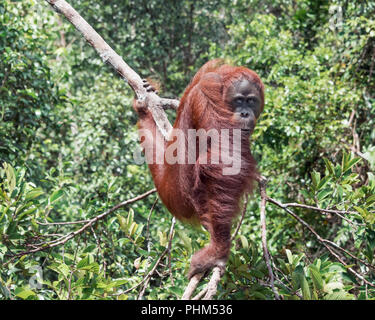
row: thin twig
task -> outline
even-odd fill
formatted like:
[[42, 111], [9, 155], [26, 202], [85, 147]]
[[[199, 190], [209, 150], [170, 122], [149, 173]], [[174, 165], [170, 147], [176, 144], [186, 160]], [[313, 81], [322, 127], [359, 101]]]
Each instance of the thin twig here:
[[96, 234], [94, 229], [91, 225], [90, 228], [96, 241], [99, 253], [101, 255], [103, 263], [103, 274], [105, 278], [106, 276], [106, 268], [107, 264], [105, 260], [105, 257], [102, 251], [101, 246], [100, 239]]
[[51, 222], [45, 223], [37, 221], [36, 222], [37, 224], [45, 226], [54, 225], [66, 225], [79, 224], [86, 223], [90, 221], [90, 219], [88, 219], [86, 220], [71, 221], [65, 222]]
[[76, 262], [77, 254], [79, 247], [80, 240], [81, 236], [79, 236], [78, 239], [74, 256], [73, 263], [71, 267], [69, 280], [68, 283], [68, 295], [67, 300], [70, 300], [71, 296], [71, 283], [74, 271], [74, 266]]
[[[172, 286], [173, 284], [174, 286], [174, 281], [172, 271], [172, 267], [171, 265], [172, 261], [172, 257], [171, 253], [172, 243], [173, 236], [174, 235], [170, 234], [168, 245], [167, 250], [168, 248], [168, 264], [169, 272]], [[175, 220], [174, 216], [173, 219], [174, 220]]]
[[172, 241], [172, 240], [174, 236], [174, 229], [176, 221], [176, 220], [174, 216], [172, 219], [171, 227], [170, 228], [168, 245], [164, 252], [162, 254], [158, 261], [155, 265], [152, 271], [153, 272], [148, 273], [147, 278], [139, 295], [138, 296], [138, 300], [142, 298], [150, 280], [154, 272], [158, 270], [156, 270], [157, 267], [160, 263], [165, 254], [171, 251]]
[[147, 249], [150, 254], [151, 247], [150, 234], [149, 229], [151, 216], [156, 205], [158, 201], [158, 198], [156, 198], [152, 206], [148, 215], [147, 222], [146, 238], [147, 248]]
[[268, 270], [269, 275], [270, 279], [270, 285], [274, 294], [276, 300], [280, 300], [280, 297], [274, 285], [274, 276], [270, 259], [270, 255], [268, 249], [266, 232], [267, 234], [266, 227], [266, 202], [267, 198], [266, 191], [266, 183], [267, 181], [265, 177], [261, 177], [259, 183], [260, 192], [261, 196], [260, 213], [261, 227], [261, 237], [262, 241], [263, 253]]
[[[152, 258], [150, 254], [151, 250], [150, 232], [149, 231], [151, 216], [153, 212], [155, 206], [158, 201], [158, 198], [156, 198], [152, 206], [148, 215], [147, 222], [146, 240], [147, 246], [147, 250], [149, 254], [149, 255], [147, 259], [148, 264], [150, 265], [152, 261]], [[143, 287], [139, 294], [137, 299], [139, 300], [143, 297], [145, 290], [146, 289], [151, 278], [150, 276], [148, 279], [143, 286]]]
[[335, 210], [329, 209], [320, 208], [308, 205], [296, 203], [286, 203], [282, 205], [286, 208], [289, 207], [297, 207], [302, 208], [309, 209], [322, 212], [336, 214], [351, 214], [358, 215], [358, 213], [354, 211]]
[[308, 209], [325, 213], [330, 213], [334, 214], [338, 216], [342, 219], [346, 221], [350, 224], [356, 227], [359, 226], [365, 226], [365, 224], [363, 224], [352, 221], [344, 216], [342, 215], [344, 214], [349, 215], [349, 214], [353, 215], [360, 216], [357, 212], [353, 211], [349, 211], [328, 209], [311, 206], [303, 204], [295, 203], [284, 203], [286, 204], [282, 204], [286, 207], [294, 207]]
[[[165, 255], [168, 251], [168, 248], [166, 248], [161, 255], [150, 272], [137, 284], [134, 286], [116, 295], [118, 295], [125, 294], [135, 289], [144, 283], [148, 278], [152, 276], [158, 266]], [[171, 229], [170, 229], [172, 234], [173, 233], [175, 221], [175, 219], [172, 219]]]
[[248, 194], [246, 194], [243, 208], [240, 220], [237, 225], [236, 229], [231, 238], [231, 241], [233, 241], [236, 237], [242, 224], [246, 211], [248, 202]]

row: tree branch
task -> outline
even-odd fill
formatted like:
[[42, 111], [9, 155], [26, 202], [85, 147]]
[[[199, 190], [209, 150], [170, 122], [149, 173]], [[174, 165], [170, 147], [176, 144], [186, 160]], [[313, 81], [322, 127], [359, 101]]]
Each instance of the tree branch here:
[[[333, 251], [331, 247], [338, 249], [348, 254], [348, 252], [348, 251], [342, 248], [336, 244], [328, 240], [323, 238], [305, 221], [288, 208], [283, 204], [274, 199], [267, 197], [267, 201], [272, 203], [278, 206], [283, 209], [294, 218], [308, 229], [325, 248], [342, 264], [355, 276], [371, 287], [375, 287], [375, 286], [364, 278], [360, 273], [356, 271], [351, 267], [349, 267], [339, 255], [334, 251]], [[352, 258], [364, 264], [369, 268], [373, 269], [375, 267], [358, 258], [351, 254], [349, 254]]]
[[156, 124], [160, 131], [167, 140], [169, 139], [169, 132], [171, 131], [172, 127], [163, 109], [172, 108], [176, 109], [178, 106], [178, 100], [161, 98], [153, 92], [148, 92], [143, 86], [142, 78], [131, 68], [124, 61], [104, 40], [79, 14], [79, 13], [64, 0], [46, 0], [53, 8], [58, 13], [63, 14], [84, 37], [89, 44], [95, 49], [103, 61], [111, 65], [118, 74], [128, 83], [135, 93], [136, 99], [142, 102], [147, 101], [147, 106], [152, 114]]
[[118, 204], [110, 209], [99, 215], [91, 219], [83, 226], [79, 229], [61, 237], [55, 240], [43, 243], [42, 243], [35, 248], [30, 250], [21, 252], [14, 255], [12, 259], [5, 263], [3, 266], [9, 263], [15, 259], [15, 258], [37, 252], [42, 251], [64, 244], [71, 239], [80, 234], [92, 226], [97, 222], [117, 210], [127, 205], [135, 202], [145, 198], [157, 190], [154, 188], [141, 195]]
[[231, 238], [231, 241], [233, 241], [236, 237], [242, 224], [244, 217], [244, 216], [246, 212], [248, 201], [248, 194], [246, 194], [243, 208], [240, 220], [237, 225], [236, 229]]
[[190, 300], [191, 297], [198, 285], [204, 274], [202, 273], [197, 273], [191, 278], [187, 287], [186, 288], [181, 300]]

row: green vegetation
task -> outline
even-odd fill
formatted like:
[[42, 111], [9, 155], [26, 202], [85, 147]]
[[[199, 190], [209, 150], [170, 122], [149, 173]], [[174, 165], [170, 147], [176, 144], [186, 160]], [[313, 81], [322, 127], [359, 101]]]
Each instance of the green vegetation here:
[[[266, 85], [266, 107], [253, 136], [252, 149], [262, 174], [268, 178], [267, 195], [281, 204], [293, 204], [287, 207], [299, 220], [279, 206], [267, 201], [267, 231], [269, 251], [272, 257], [276, 288], [283, 299], [375, 299], [375, 1], [252, 0], [224, 1], [89, 1], [77, 0], [70, 3], [140, 75], [155, 78], [162, 84], [162, 97], [179, 97], [197, 69], [210, 58], [222, 57], [255, 70]], [[159, 201], [150, 212], [156, 199], [155, 193], [125, 206], [60, 244], [55, 241], [80, 229], [86, 224], [54, 224], [92, 219], [118, 204], [142, 194], [154, 187], [147, 167], [134, 165], [133, 154], [137, 147], [136, 116], [131, 106], [134, 93], [111, 70], [68, 22], [54, 12], [46, 2], [0, 0], [0, 299], [137, 299], [179, 299], [187, 283], [186, 276], [192, 253], [207, 243], [209, 235], [177, 221], [169, 253], [168, 249], [171, 216]], [[259, 196], [257, 189], [249, 202], [247, 212], [232, 249], [227, 270], [219, 285], [217, 299], [274, 299], [261, 246]], [[152, 269], [163, 252], [166, 252], [151, 279], [136, 287]], [[306, 206], [328, 209], [325, 213]], [[31, 251], [46, 245], [46, 250]]]

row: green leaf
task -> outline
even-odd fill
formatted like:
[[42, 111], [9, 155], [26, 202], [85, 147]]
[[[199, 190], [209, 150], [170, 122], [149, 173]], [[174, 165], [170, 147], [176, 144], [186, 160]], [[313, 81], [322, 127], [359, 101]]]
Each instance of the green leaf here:
[[158, 232], [159, 240], [160, 245], [164, 247], [167, 245], [168, 241], [166, 232], [163, 232], [159, 230]]
[[357, 206], [354, 206], [355, 210], [357, 210], [365, 221], [372, 224], [373, 223], [375, 223], [375, 214], [371, 213], [367, 210], [365, 208], [361, 208]]
[[301, 193], [306, 200], [313, 198], [313, 197], [310, 193], [303, 189], [299, 191], [301, 192]]
[[89, 266], [89, 258], [88, 256], [84, 258], [79, 261], [77, 265], [77, 269], [80, 269], [86, 267], [88, 264]]
[[8, 186], [9, 190], [9, 194], [11, 194], [13, 191], [16, 185], [16, 179], [15, 172], [12, 166], [6, 163], [4, 163], [5, 172], [6, 172]]
[[321, 259], [318, 258], [318, 260], [317, 258], [315, 263], [317, 263], [315, 265], [317, 270], [319, 271], [321, 266]]
[[256, 298], [260, 299], [261, 300], [267, 300], [267, 297], [262, 293], [258, 291], [254, 291], [253, 293], [252, 291], [252, 295]]
[[188, 237], [184, 231], [178, 230], [177, 233], [180, 239], [182, 240], [183, 244], [183, 245], [188, 252], [188, 254], [191, 254], [192, 252], [192, 246], [191, 241], [192, 241], [190, 237]]
[[134, 222], [133, 222], [130, 227], [128, 231], [129, 236], [131, 236], [132, 237], [135, 233], [138, 227], [138, 224]]
[[349, 155], [344, 151], [343, 152], [342, 161], [341, 168], [342, 166], [342, 170], [344, 173], [347, 169], [347, 164], [349, 159]]
[[132, 224], [134, 220], [134, 211], [131, 209], [130, 208], [129, 213], [127, 219], [127, 224], [128, 228], [126, 229], [129, 229]]
[[106, 287], [109, 288], [117, 287], [125, 284], [129, 282], [129, 280], [127, 279], [124, 280], [124, 279], [120, 280], [115, 280], [109, 283]]
[[311, 300], [311, 296], [309, 286], [306, 278], [303, 274], [303, 276], [300, 276], [300, 283], [302, 291], [303, 298], [306, 300]]
[[18, 215], [16, 220], [18, 221], [22, 220], [25, 216], [30, 215], [35, 212], [38, 208], [37, 207], [33, 207], [29, 209]]
[[[257, 278], [261, 279], [265, 276], [264, 275], [261, 271], [255, 269], [251, 269], [249, 272], [251, 275]], [[246, 268], [247, 270], [247, 265]]]
[[375, 194], [373, 195], [372, 195], [366, 199], [366, 205], [370, 206], [371, 204], [375, 203]]
[[337, 179], [340, 178], [340, 177], [342, 173], [342, 169], [340, 165], [336, 165], [335, 170], [335, 176]]
[[343, 197], [344, 192], [343, 188], [339, 185], [337, 185], [337, 196], [338, 202], [342, 202], [341, 201]]
[[342, 171], [348, 171], [346, 170], [350, 169], [356, 164], [360, 161], [361, 161], [361, 158], [354, 158], [350, 160], [347, 164], [344, 170]]
[[334, 168], [332, 164], [328, 159], [324, 158], [323, 159], [326, 165], [326, 167], [328, 171], [331, 175], [334, 175]]
[[137, 243], [138, 238], [139, 240], [140, 238], [141, 237], [144, 226], [145, 225], [141, 224], [140, 225], [139, 224], [135, 234], [135, 240]]
[[311, 278], [316, 289], [319, 290], [323, 289], [323, 280], [320, 273], [318, 269], [315, 265], [310, 265], [309, 268]]
[[248, 241], [246, 237], [242, 235], [239, 235], [240, 241], [241, 239], [242, 246], [244, 249], [248, 249], [249, 247]]
[[369, 186], [372, 186], [370, 187], [375, 188], [375, 175], [373, 173], [369, 172], [367, 172], [367, 174], [369, 182]]
[[323, 200], [328, 196], [331, 194], [332, 194], [332, 190], [328, 189], [323, 189], [325, 190], [320, 191], [317, 196], [317, 198], [319, 202]]
[[328, 176], [323, 177], [320, 181], [317, 187], [317, 190], [319, 190], [323, 188], [327, 183], [328, 182], [330, 181], [330, 176], [326, 175]]
[[24, 168], [19, 168], [16, 172], [16, 182], [17, 184], [21, 183], [26, 173], [26, 169]]
[[292, 266], [293, 262], [293, 256], [290, 250], [288, 249], [285, 250], [288, 260], [289, 264], [291, 264]]
[[49, 199], [50, 200], [50, 204], [54, 203], [56, 201], [60, 198], [62, 197], [63, 193], [64, 192], [60, 189], [61, 190], [57, 190], [53, 192]]
[[336, 291], [338, 292], [333, 292], [329, 294], [328, 294], [323, 298], [326, 300], [351, 300], [353, 299], [353, 295], [349, 294], [344, 291]]
[[318, 185], [320, 181], [320, 173], [315, 171], [313, 171], [311, 175], [312, 179], [312, 183], [313, 183], [314, 190], [316, 190]]
[[300, 265], [298, 265], [293, 273], [293, 277], [291, 278], [295, 281], [294, 282], [295, 287], [296, 285], [300, 287], [302, 291], [302, 293], [303, 299], [307, 300], [311, 300], [311, 296], [310, 291], [303, 267]]
[[99, 273], [100, 267], [98, 263], [96, 262], [89, 264], [81, 267], [80, 270], [85, 270], [90, 272], [97, 273], [95, 274]]
[[66, 278], [69, 276], [70, 270], [68, 266], [66, 264], [62, 263], [58, 266], [57, 265], [57, 269], [61, 272], [60, 273], [64, 275], [65, 279]]
[[120, 225], [121, 230], [126, 233], [127, 233], [128, 229], [127, 231], [127, 223], [125, 218], [119, 214], [115, 215], [117, 216], [118, 221]]
[[34, 199], [38, 197], [44, 193], [44, 191], [40, 188], [35, 188], [33, 189], [26, 194], [25, 201], [29, 201]]
[[299, 254], [300, 255], [294, 257], [293, 260], [293, 266], [297, 266], [297, 264], [301, 261], [304, 256], [304, 253], [303, 253]]
[[26, 299], [31, 296], [36, 296], [36, 293], [33, 291], [29, 289], [20, 288], [16, 288], [15, 291], [15, 295], [20, 298], [22, 299]]

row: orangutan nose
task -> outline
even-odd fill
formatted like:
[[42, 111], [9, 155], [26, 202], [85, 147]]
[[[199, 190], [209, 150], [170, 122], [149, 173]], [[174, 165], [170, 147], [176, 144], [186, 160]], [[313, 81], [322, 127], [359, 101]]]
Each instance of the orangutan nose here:
[[246, 111], [241, 111], [241, 117], [244, 118], [248, 118], [250, 116], [250, 112]]

